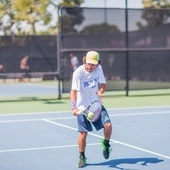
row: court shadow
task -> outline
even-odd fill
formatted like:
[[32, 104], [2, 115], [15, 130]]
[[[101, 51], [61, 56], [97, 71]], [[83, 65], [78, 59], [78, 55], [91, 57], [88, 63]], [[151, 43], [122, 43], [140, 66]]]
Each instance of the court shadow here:
[[61, 104], [66, 103], [58, 100], [44, 100], [44, 103], [47, 104]]
[[88, 166], [107, 166], [111, 168], [114, 168], [122, 170], [135, 170], [137, 169], [133, 169], [131, 168], [132, 169], [121, 168], [121, 165], [124, 164], [135, 164], [140, 163], [140, 165], [144, 166], [148, 166], [150, 164], [155, 164], [163, 161], [165, 161], [157, 158], [125, 158], [123, 159], [118, 159], [110, 160], [105, 162], [88, 164]]

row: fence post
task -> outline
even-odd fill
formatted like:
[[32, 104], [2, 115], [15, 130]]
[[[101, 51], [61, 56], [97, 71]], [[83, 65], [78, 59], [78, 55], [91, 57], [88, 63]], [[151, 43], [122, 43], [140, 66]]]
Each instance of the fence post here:
[[125, 68], [126, 72], [126, 84], [125, 88], [126, 92], [126, 96], [129, 96], [129, 51], [128, 50], [129, 46], [129, 42], [128, 29], [128, 0], [125, 0], [125, 8], [126, 6], [125, 11], [125, 22], [126, 28], [125, 32], [126, 42], [126, 70]]

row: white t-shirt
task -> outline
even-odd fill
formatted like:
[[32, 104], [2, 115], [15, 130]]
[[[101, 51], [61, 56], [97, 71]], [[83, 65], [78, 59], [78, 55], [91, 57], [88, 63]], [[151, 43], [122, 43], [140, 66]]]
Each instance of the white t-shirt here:
[[71, 59], [71, 63], [73, 67], [73, 71], [74, 70], [79, 66], [79, 62], [77, 57], [75, 56], [74, 55]]
[[99, 84], [104, 83], [102, 84], [106, 84], [106, 81], [103, 72], [102, 68], [99, 64], [98, 68], [97, 66], [94, 71], [90, 73], [85, 70], [85, 65], [82, 65], [76, 69], [73, 74], [72, 82], [72, 86], [71, 89], [77, 91], [77, 108], [80, 109], [78, 110], [87, 108], [90, 103], [95, 100], [100, 100], [100, 99], [96, 93], [99, 89]]

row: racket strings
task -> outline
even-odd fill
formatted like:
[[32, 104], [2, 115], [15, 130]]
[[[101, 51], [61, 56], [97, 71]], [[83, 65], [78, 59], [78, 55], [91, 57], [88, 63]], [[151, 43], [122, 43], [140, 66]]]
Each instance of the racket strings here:
[[94, 113], [95, 112], [99, 111], [101, 107], [101, 104], [96, 102], [97, 103], [94, 103], [90, 106], [89, 111]]
[[102, 109], [101, 103], [97, 102], [96, 102], [92, 104], [89, 109], [89, 112], [93, 112], [94, 113], [93, 120], [99, 119], [98, 118], [100, 114], [101, 110], [101, 107]]

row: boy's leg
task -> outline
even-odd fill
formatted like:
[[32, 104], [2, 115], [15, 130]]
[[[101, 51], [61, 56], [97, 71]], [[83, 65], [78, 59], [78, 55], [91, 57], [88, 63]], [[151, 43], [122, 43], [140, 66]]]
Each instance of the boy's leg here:
[[107, 159], [108, 159], [110, 155], [110, 151], [111, 151], [109, 142], [111, 137], [112, 131], [112, 126], [110, 122], [108, 124], [107, 122], [104, 126], [104, 139], [102, 139], [103, 154], [104, 158]]
[[86, 159], [85, 154], [86, 142], [87, 134], [89, 133], [85, 132], [80, 132], [78, 139], [79, 153], [80, 153], [78, 165], [77, 165], [79, 168], [87, 166], [86, 165]]

